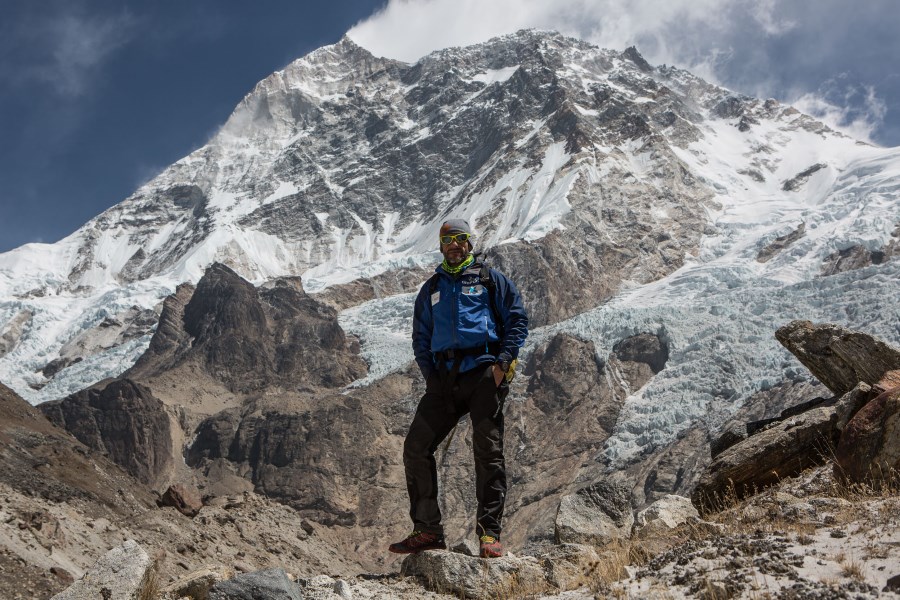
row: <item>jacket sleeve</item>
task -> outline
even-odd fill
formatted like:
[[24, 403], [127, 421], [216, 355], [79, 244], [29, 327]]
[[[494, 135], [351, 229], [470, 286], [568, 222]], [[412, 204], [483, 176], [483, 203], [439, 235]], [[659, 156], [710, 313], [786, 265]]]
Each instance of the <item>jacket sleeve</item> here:
[[429, 292], [429, 283], [427, 280], [420, 290], [415, 302], [414, 309], [412, 333], [412, 346], [416, 362], [425, 379], [435, 371], [435, 367], [431, 344], [433, 325], [432, 307]]
[[498, 356], [498, 361], [511, 361], [517, 357], [519, 350], [524, 344], [528, 334], [528, 318], [520, 295], [514, 283], [501, 273], [491, 269], [491, 274], [495, 282], [495, 305], [503, 322], [504, 328], [504, 336], [501, 342], [501, 350]]

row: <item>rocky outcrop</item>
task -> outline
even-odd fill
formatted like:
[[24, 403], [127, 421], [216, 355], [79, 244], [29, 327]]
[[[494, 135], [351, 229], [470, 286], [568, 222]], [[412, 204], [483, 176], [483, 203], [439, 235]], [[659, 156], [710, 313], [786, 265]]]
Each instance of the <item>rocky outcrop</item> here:
[[402, 436], [408, 423], [407, 417], [398, 415], [398, 423], [392, 426], [383, 413], [399, 410], [398, 399], [403, 397], [400, 391], [382, 392], [377, 388], [344, 395], [339, 394], [250, 402], [241, 410], [222, 411], [202, 422], [185, 454], [189, 465], [212, 476], [212, 469], [236, 473], [250, 480], [257, 491], [295, 508], [304, 516], [323, 524], [351, 526], [379, 526], [392, 520], [391, 511], [404, 500], [404, 492], [386, 484], [385, 477], [391, 482], [401, 471], [395, 471], [400, 460]]
[[86, 389], [61, 400], [39, 405], [40, 410], [56, 425], [70, 432], [81, 442], [90, 448], [104, 454], [140, 481], [153, 484], [171, 467], [175, 453], [172, 444], [170, 421], [164, 405], [152, 393], [149, 388], [127, 379], [110, 382], [106, 387]]
[[31, 323], [34, 316], [34, 312], [24, 309], [19, 311], [5, 324], [3, 329], [0, 333], [0, 357], [4, 356], [14, 348], [18, 343], [22, 335], [28, 328]]
[[805, 223], [801, 223], [798, 227], [787, 234], [776, 238], [761, 249], [757, 255], [757, 262], [764, 263], [769, 261], [776, 255], [800, 239], [805, 236]]
[[821, 276], [827, 276], [875, 265], [879, 265], [900, 255], [900, 225], [898, 225], [888, 241], [880, 248], [874, 249], [861, 245], [853, 245], [836, 251], [826, 257], [822, 264]]
[[689, 495], [710, 461], [708, 433], [704, 425], [696, 425], [681, 432], [673, 442], [627, 467], [625, 472], [628, 479], [634, 482], [632, 490], [632, 505], [637, 508], [644, 507], [671, 494], [684, 496]]
[[109, 551], [80, 579], [64, 591], [54, 596], [52, 600], [93, 600], [104, 599], [141, 600], [153, 592], [148, 591], [151, 584], [153, 562], [147, 552], [134, 540], [129, 540], [120, 546]]
[[174, 365], [176, 358], [186, 352], [191, 343], [191, 337], [184, 329], [184, 309], [194, 294], [195, 286], [188, 283], [184, 283], [177, 286], [175, 293], [170, 295], [164, 301], [157, 327], [150, 341], [148, 349], [124, 375], [127, 377], [156, 372], [160, 372], [170, 368]]
[[245, 393], [271, 386], [304, 387], [309, 388], [342, 386], [364, 375], [367, 367], [359, 356], [357, 347], [347, 339], [337, 322], [337, 311], [312, 299], [304, 292], [299, 278], [281, 278], [257, 289], [226, 266], [216, 263], [209, 267], [193, 291], [189, 286], [180, 286], [175, 295], [166, 300], [160, 324], [146, 353], [126, 375], [139, 379], [151, 379], [173, 369], [189, 372], [196, 366], [233, 392]]
[[[598, 357], [594, 344], [568, 334], [558, 334], [533, 352], [524, 371], [528, 378], [521, 401], [510, 406], [505, 445], [516, 453], [508, 460], [510, 489], [507, 511], [514, 541], [521, 542], [531, 536], [546, 536], [553, 530], [555, 512], [561, 497], [603, 477], [603, 466], [596, 459], [615, 426], [626, 397], [647, 383], [655, 371], [663, 367], [667, 351], [666, 344], [653, 334], [642, 334], [624, 339], [615, 344], [616, 349], [604, 358]], [[462, 469], [452, 469], [449, 478], [469, 479], [472, 467], [467, 457]], [[464, 492], [459, 495], [464, 498], [471, 495]]]
[[872, 386], [879, 382], [886, 372], [900, 368], [900, 350], [866, 334], [848, 330], [836, 325], [826, 324], [815, 325], [808, 321], [794, 321], [776, 330], [776, 338], [809, 369], [811, 373], [837, 395], [842, 395], [853, 389], [860, 381]]
[[828, 165], [824, 163], [817, 163], [802, 171], [792, 178], [785, 180], [781, 188], [785, 191], [798, 191], [809, 179], [813, 174], [828, 167]]
[[779, 416], [748, 423], [742, 428], [732, 421], [712, 444], [714, 459], [695, 488], [692, 497], [694, 504], [703, 511], [713, 510], [729, 498], [742, 498], [834, 455], [836, 474], [855, 482], [869, 481], [893, 476], [900, 465], [900, 430], [898, 412], [900, 351], [870, 336], [829, 324], [815, 325], [807, 321], [795, 321], [777, 330], [776, 336], [822, 383], [839, 395], [830, 399], [816, 398], [784, 410]]
[[778, 422], [722, 452], [712, 462], [696, 486], [691, 497], [693, 503], [702, 512], [716, 510], [734, 498], [744, 498], [778, 482], [782, 478], [792, 476], [811, 466], [824, 462], [832, 453], [835, 444], [851, 416], [868, 400], [870, 387], [861, 382], [857, 387], [840, 398], [833, 399], [815, 408]]

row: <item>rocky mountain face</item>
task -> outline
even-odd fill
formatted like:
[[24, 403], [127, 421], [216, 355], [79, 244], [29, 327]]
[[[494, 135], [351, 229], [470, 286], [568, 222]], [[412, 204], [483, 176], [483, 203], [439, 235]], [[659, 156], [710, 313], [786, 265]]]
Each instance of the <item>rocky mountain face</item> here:
[[[278, 277], [303, 276], [308, 292], [352, 283], [356, 298], [411, 291], [419, 279], [404, 274], [434, 260], [433, 230], [445, 216], [466, 215], [477, 229], [479, 248], [491, 250], [493, 263], [517, 280], [530, 303], [534, 326], [556, 323], [602, 304], [622, 288], [654, 282], [701, 256], [703, 236], [732, 238], [727, 221], [716, 227], [709, 217], [748, 196], [771, 194], [786, 201], [805, 194], [821, 179], [824, 194], [876, 189], [894, 160], [843, 137], [789, 107], [734, 94], [673, 67], [649, 67], [634, 49], [616, 53], [552, 33], [525, 31], [470, 47], [439, 51], [412, 65], [375, 57], [346, 38], [303, 57], [256, 85], [209, 144], [174, 164], [129, 197], [55, 245], [29, 245], [0, 257], [0, 375], [33, 401], [56, 399], [128, 368], [145, 350], [161, 301], [183, 283], [196, 284], [208, 266], [218, 261], [256, 284]], [[794, 252], [821, 254], [819, 270], [829, 273], [890, 260], [893, 249], [881, 224], [865, 233], [832, 236], [807, 235], [790, 246]], [[861, 180], [842, 180], [839, 175], [859, 158], [876, 161]], [[774, 220], [750, 242], [762, 246], [785, 234]], [[767, 258], [791, 244], [789, 239], [765, 251]]]

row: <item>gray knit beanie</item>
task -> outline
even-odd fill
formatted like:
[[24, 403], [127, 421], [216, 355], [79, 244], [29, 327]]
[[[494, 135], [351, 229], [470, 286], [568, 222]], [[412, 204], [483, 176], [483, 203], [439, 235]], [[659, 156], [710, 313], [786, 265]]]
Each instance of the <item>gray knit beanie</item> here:
[[450, 235], [461, 233], [467, 233], [471, 235], [468, 240], [470, 253], [474, 248], [474, 235], [468, 221], [464, 219], [447, 219], [440, 228], [439, 236]]

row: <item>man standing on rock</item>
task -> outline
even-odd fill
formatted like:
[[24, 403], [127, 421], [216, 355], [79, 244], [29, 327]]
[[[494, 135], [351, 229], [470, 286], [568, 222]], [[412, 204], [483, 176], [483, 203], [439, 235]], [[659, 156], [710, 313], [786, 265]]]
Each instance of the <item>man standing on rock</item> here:
[[460, 218], [445, 221], [440, 230], [440, 249], [444, 259], [434, 275], [422, 287], [415, 302], [412, 341], [416, 361], [426, 381], [426, 391], [419, 404], [405, 441], [403, 457], [414, 531], [404, 540], [390, 545], [391, 552], [404, 554], [446, 548], [437, 496], [438, 490], [435, 451], [464, 415], [470, 414], [472, 423], [477, 497], [477, 527], [482, 558], [502, 556], [501, 524], [507, 487], [503, 447], [503, 405], [518, 353], [527, 336], [527, 317], [520, 294], [513, 283], [502, 274], [483, 265], [473, 254], [473, 237], [468, 222]]

